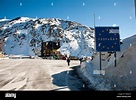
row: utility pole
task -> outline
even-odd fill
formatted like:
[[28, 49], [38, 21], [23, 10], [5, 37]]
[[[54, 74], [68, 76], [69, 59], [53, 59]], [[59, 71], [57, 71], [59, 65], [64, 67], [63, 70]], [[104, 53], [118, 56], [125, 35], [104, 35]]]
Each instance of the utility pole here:
[[134, 0], [134, 4], [135, 10], [135, 20], [136, 18], [136, 0]]
[[[102, 63], [101, 65], [101, 52], [99, 52], [99, 56], [100, 64], [100, 74], [102, 69], [101, 67]], [[94, 14], [94, 31], [95, 29], [95, 12]], [[95, 41], [96, 41], [96, 40], [95, 39]], [[95, 44], [95, 46], [96, 46], [96, 45]]]
[[94, 14], [94, 29], [95, 27], [95, 12]]
[[96, 42], [95, 33], [95, 12], [93, 15], [94, 19], [93, 17], [94, 23], [94, 52], [96, 52], [96, 48], [95, 50], [96, 46]]

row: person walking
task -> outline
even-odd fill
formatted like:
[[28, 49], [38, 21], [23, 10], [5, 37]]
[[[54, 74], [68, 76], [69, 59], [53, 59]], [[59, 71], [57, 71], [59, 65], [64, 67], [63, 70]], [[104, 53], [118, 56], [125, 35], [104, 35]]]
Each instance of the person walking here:
[[67, 61], [69, 67], [70, 65], [70, 58], [68, 56]]
[[82, 63], [83, 59], [83, 58], [78, 59], [80, 60], [80, 65]]

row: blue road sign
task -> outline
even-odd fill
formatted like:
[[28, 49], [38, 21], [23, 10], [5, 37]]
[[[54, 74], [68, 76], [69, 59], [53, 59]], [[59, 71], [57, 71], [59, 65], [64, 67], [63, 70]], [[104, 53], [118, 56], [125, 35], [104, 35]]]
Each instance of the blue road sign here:
[[120, 40], [119, 31], [119, 27], [95, 27], [95, 35], [96, 47], [96, 51], [99, 52], [111, 52], [120, 51]]

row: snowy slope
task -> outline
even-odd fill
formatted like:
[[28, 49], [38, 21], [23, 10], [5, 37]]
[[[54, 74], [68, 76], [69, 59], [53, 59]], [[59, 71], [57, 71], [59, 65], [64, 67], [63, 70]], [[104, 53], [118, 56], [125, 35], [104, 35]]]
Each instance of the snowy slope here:
[[11, 54], [20, 55], [28, 55], [33, 56], [42, 54], [41, 53], [41, 44], [42, 42], [51, 41], [60, 41], [60, 47], [61, 45], [60, 52], [63, 54], [68, 54], [68, 55], [80, 57], [85, 56], [91, 56], [93, 53], [94, 42], [94, 38], [93, 36], [94, 30], [91, 28], [80, 24], [80, 23], [68, 21], [63, 20], [55, 18], [41, 18], [37, 19], [25, 17], [17, 17], [17, 18], [10, 20], [0, 20], [0, 39], [4, 41], [5, 44], [2, 51], [9, 55]]
[[115, 68], [114, 58], [114, 54], [108, 53], [103, 53], [102, 58], [102, 72], [101, 76], [98, 72], [100, 68], [99, 59], [99, 53], [93, 54], [94, 58], [93, 56], [94, 59], [90, 61], [82, 63], [80, 70], [83, 74], [89, 81], [89, 86], [92, 87], [97, 90], [119, 90], [117, 91], [123, 90], [127, 91], [132, 90], [136, 90], [136, 70], [136, 52], [135, 54], [136, 48], [136, 35], [134, 35], [130, 37], [123, 40], [123, 44], [121, 44], [121, 51], [119, 52], [117, 52], [117, 64]]

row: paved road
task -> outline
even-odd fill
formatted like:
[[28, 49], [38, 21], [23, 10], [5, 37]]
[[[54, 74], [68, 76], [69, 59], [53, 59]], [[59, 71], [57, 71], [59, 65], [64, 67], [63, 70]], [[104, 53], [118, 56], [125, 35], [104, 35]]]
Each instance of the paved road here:
[[73, 69], [74, 67], [79, 65], [79, 61], [77, 61], [71, 60], [71, 64], [72, 65], [68, 66], [66, 61], [64, 60], [54, 60], [36, 59], [4, 59], [0, 60], [0, 90], [38, 90], [57, 91], [80, 91], [83, 85], [82, 81], [76, 75]]

